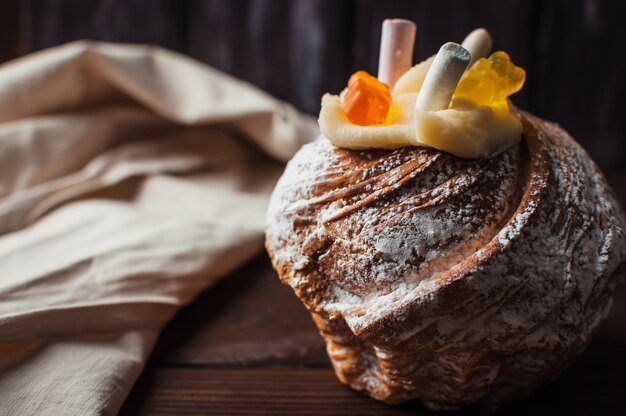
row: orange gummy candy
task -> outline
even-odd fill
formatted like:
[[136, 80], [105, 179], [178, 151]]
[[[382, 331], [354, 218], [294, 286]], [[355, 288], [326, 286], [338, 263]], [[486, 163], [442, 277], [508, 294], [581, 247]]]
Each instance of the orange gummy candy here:
[[356, 71], [350, 78], [348, 82], [348, 89], [345, 95], [343, 105], [344, 111], [348, 118], [352, 123], [364, 126], [369, 125], [384, 124], [388, 113], [391, 106], [392, 98], [389, 88], [383, 83], [376, 78], [364, 71]]

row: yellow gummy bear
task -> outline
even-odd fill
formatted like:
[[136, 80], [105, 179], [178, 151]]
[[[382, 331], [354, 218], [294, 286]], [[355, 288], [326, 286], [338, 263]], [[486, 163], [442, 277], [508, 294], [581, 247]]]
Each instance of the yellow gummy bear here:
[[470, 100], [479, 105], [494, 106], [507, 105], [507, 97], [513, 94], [521, 89], [524, 83], [526, 75], [524, 69], [513, 64], [508, 54], [502, 51], [497, 51], [486, 59], [482, 58], [475, 63], [470, 69], [466, 71], [458, 84], [453, 96]]

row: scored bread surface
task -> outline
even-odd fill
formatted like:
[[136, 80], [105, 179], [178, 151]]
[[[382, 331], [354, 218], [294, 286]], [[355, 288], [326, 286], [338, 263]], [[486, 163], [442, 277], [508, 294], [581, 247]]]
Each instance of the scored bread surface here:
[[497, 404], [526, 396], [540, 386], [556, 377], [585, 348], [593, 331], [609, 312], [611, 295], [626, 258], [625, 217], [599, 170], [583, 149], [562, 128], [523, 112], [524, 136], [520, 144], [489, 159], [461, 159], [429, 147], [405, 147], [394, 150], [350, 150], [337, 148], [322, 138], [303, 147], [289, 163], [272, 196], [267, 216], [266, 247], [281, 280], [290, 286], [311, 313], [327, 345], [327, 351], [340, 381], [377, 399], [396, 404], [417, 398], [433, 409], [451, 408], [474, 403]]

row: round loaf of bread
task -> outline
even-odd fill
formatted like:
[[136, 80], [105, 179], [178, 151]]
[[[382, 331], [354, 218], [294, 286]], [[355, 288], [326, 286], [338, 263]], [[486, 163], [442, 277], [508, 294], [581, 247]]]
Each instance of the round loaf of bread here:
[[584, 150], [560, 127], [522, 112], [524, 131], [522, 143], [488, 159], [462, 159], [429, 147], [405, 147], [394, 150], [351, 150], [336, 148], [323, 138], [303, 147], [289, 163], [272, 196], [267, 217], [266, 248], [282, 281], [290, 286], [311, 313], [325, 341], [336, 374], [342, 382], [388, 404], [418, 399], [431, 409], [443, 409], [478, 403], [497, 404], [523, 397], [554, 378], [582, 352], [594, 331], [610, 309], [612, 292], [626, 259], [625, 217], [600, 171]]

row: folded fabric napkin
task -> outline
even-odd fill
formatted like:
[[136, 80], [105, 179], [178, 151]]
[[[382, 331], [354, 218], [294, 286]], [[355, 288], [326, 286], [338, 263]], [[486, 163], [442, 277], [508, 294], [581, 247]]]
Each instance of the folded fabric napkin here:
[[283, 166], [275, 160], [286, 160], [305, 141], [315, 137], [317, 127], [311, 119], [253, 87], [185, 57], [154, 47], [78, 42], [40, 52], [0, 66], [0, 415], [115, 415], [143, 367], [160, 329], [179, 309], [206, 288], [257, 253], [262, 248], [264, 215], [269, 193]]

